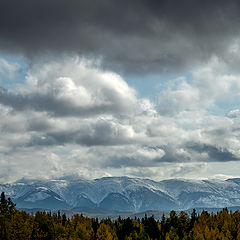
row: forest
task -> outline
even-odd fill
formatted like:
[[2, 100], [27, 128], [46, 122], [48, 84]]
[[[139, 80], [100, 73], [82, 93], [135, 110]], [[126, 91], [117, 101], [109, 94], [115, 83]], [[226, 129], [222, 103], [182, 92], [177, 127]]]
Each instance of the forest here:
[[182, 239], [211, 240], [217, 240], [232, 239], [240, 240], [240, 215], [239, 211], [234, 212], [230, 211], [226, 208], [216, 214], [203, 211], [199, 215], [194, 208], [190, 216], [186, 212], [182, 211], [178, 213], [172, 210], [167, 218], [164, 214], [160, 220], [155, 220], [153, 215], [149, 217], [130, 219], [131, 218], [122, 219], [120, 216], [117, 220], [105, 219], [99, 220], [94, 218], [90, 218], [77, 214], [68, 219], [65, 214], [53, 214], [50, 212], [38, 212], [33, 215], [29, 214], [24, 211], [17, 210], [15, 205], [10, 198], [6, 198], [2, 192], [0, 202], [0, 240], [29, 240], [33, 239], [40, 240], [76, 240], [78, 239], [85, 240], [147, 240], [151, 239], [155, 240], [178, 240]]

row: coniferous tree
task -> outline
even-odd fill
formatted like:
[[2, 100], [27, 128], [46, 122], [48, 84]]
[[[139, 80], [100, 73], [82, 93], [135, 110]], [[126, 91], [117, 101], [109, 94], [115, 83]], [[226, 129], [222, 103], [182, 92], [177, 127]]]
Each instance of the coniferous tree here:
[[10, 198], [7, 200], [3, 192], [0, 199], [0, 240], [54, 240], [96, 240], [100, 239], [121, 240], [163, 240], [167, 239], [174, 240], [209, 240], [215, 240], [232, 239], [240, 240], [240, 215], [239, 211], [234, 212], [224, 209], [216, 214], [203, 211], [198, 218], [194, 209], [189, 219], [187, 212], [176, 213], [175, 211], [171, 211], [169, 217], [163, 216], [161, 220], [155, 220], [153, 216], [149, 217], [145, 216], [142, 220], [136, 218], [134, 219], [129, 218], [125, 219], [118, 218], [117, 220], [105, 219], [99, 223], [97, 219], [91, 219], [82, 215], [74, 215], [71, 219], [67, 218], [65, 214], [61, 215], [60, 212], [56, 214], [41, 212], [37, 212], [34, 216], [22, 211], [16, 210], [15, 205]]

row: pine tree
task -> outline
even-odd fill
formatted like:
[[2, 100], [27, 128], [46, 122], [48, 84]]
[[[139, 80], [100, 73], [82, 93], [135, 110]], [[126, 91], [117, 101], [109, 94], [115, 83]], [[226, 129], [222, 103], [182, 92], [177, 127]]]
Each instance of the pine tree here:
[[1, 193], [0, 204], [0, 213], [3, 214], [7, 213], [7, 201], [5, 195], [5, 193], [3, 192]]

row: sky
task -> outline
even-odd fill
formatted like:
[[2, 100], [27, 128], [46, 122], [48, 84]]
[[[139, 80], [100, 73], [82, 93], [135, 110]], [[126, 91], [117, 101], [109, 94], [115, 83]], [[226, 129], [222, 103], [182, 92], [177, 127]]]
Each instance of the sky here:
[[173, 178], [189, 178], [194, 179], [239, 177], [240, 159], [240, 7], [239, 1], [173, 0], [121, 0], [80, 0], [0, 0], [0, 173], [0, 182], [12, 182], [22, 178], [42, 178], [49, 179], [72, 175], [88, 179], [110, 176], [124, 176], [146, 178], [157, 180]]

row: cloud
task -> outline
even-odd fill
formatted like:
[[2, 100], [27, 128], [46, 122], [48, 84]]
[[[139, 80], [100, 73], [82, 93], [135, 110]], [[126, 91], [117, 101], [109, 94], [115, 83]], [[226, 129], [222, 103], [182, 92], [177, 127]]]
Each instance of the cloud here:
[[234, 118], [232, 119], [239, 118], [240, 116], [240, 109], [234, 109], [236, 110], [232, 110], [226, 115], [230, 118]]
[[162, 115], [170, 115], [185, 111], [206, 111], [210, 110], [215, 111], [223, 107], [220, 105], [228, 105], [230, 106], [239, 102], [240, 80], [240, 74], [231, 72], [225, 62], [216, 57], [211, 57], [206, 64], [195, 69], [188, 78], [184, 77], [180, 77], [169, 81], [161, 90], [159, 95], [158, 106], [159, 113]]
[[18, 63], [11, 63], [4, 59], [5, 58], [0, 58], [0, 82], [3, 75], [4, 78], [10, 79], [14, 78], [14, 77], [17, 73], [19, 71], [20, 67]]
[[[128, 85], [124, 78], [113, 72], [101, 70], [89, 60], [64, 56], [65, 58], [52, 61], [33, 63], [26, 74], [25, 81], [12, 89], [0, 88], [0, 129], [1, 133], [0, 144], [0, 174], [9, 173], [9, 180], [24, 176], [50, 177], [74, 173], [80, 174], [86, 178], [126, 174], [133, 176], [161, 178], [179, 176], [194, 176], [194, 171], [199, 168], [198, 174], [206, 174], [208, 170], [207, 166], [215, 164], [226, 164], [230, 162], [239, 162], [240, 157], [239, 146], [240, 135], [238, 109], [222, 109], [218, 99], [224, 98], [224, 103], [235, 101], [239, 95], [239, 74], [230, 74], [222, 66], [222, 62], [212, 59], [205, 65], [194, 70], [190, 79], [185, 76], [170, 80], [162, 90], [159, 102], [155, 104], [146, 98], [141, 98], [136, 91]], [[214, 113], [215, 106], [222, 110], [225, 114]], [[168, 99], [168, 104], [163, 105], [164, 99]], [[210, 97], [206, 98], [205, 88]]]
[[64, 130], [58, 129], [54, 131], [49, 130], [46, 134], [35, 136], [32, 137], [27, 145], [30, 146], [36, 146], [63, 145], [73, 143], [81, 145], [93, 146], [98, 145], [103, 145], [101, 146], [110, 145], [117, 145], [128, 144], [136, 140], [136, 135], [134, 131], [131, 126], [121, 124], [118, 120], [114, 119], [105, 119], [88, 120], [90, 119], [82, 121], [80, 119], [78, 123], [74, 124], [74, 127], [66, 127]]
[[190, 2], [186, 0], [180, 2], [176, 1], [155, 1], [151, 0], [117, 1], [103, 0], [95, 2], [54, 0], [50, 2], [46, 0], [40, 2], [24, 0], [22, 1], [13, 0], [0, 2], [0, 45], [3, 51], [22, 53], [32, 58], [37, 57], [43, 53], [53, 53], [74, 52], [80, 55], [94, 59], [101, 59], [103, 67], [134, 74], [154, 72], [160, 73], [177, 72], [191, 68], [208, 60], [210, 56], [215, 55], [227, 62], [231, 67], [237, 71], [239, 64], [239, 29], [238, 25], [239, 19], [239, 4], [237, 0], [230, 3], [225, 1], [196, 1]]
[[196, 173], [196, 171], [200, 172], [204, 171], [206, 167], [206, 163], [192, 163], [188, 164], [184, 163], [173, 163], [169, 164], [167, 163], [163, 165], [155, 167], [138, 167], [132, 168], [128, 167], [124, 169], [124, 173], [129, 176], [136, 177], [149, 178], [158, 180], [161, 179], [173, 178], [182, 177], [186, 175], [188, 175], [192, 173]]
[[[115, 148], [106, 149], [106, 152], [104, 152], [105, 156], [104, 157], [103, 166], [108, 167], [116, 168], [127, 167], [148, 167], [156, 165], [155, 163], [155, 159], [159, 159], [163, 157], [166, 153], [161, 149], [154, 149], [137, 144], [133, 145], [127, 146], [122, 146]], [[100, 157], [103, 154], [99, 154]]]
[[[0, 57], [0, 167], [0, 174], [3, 180], [27, 176], [50, 177], [75, 172], [87, 178], [125, 174], [133, 176], [161, 178], [179, 176], [193, 176], [202, 173], [211, 175], [208, 166], [219, 166], [223, 174], [230, 161], [237, 165], [240, 159], [240, 117], [239, 110], [240, 76], [239, 71], [240, 57], [240, 37], [239, 20], [240, 4], [236, 1], [163, 1], [144, 0], [120, 1], [100, 0], [95, 2], [71, 0], [34, 1], [0, 0], [0, 51], [9, 54], [26, 56], [29, 64], [22, 64], [22, 58], [18, 58], [19, 64]], [[124, 76], [131, 79], [131, 74], [138, 76], [133, 78], [143, 80], [145, 74], [160, 76], [159, 98], [154, 102], [149, 99], [141, 97], [138, 92], [125, 81]], [[16, 75], [20, 70], [21, 76], [15, 80]], [[10, 84], [3, 83], [3, 81], [12, 79]], [[175, 77], [169, 81], [170, 75]], [[229, 169], [224, 174], [229, 174]]]
[[19, 87], [18, 92], [10, 92], [0, 87], [0, 103], [13, 108], [15, 111], [32, 110], [42, 112], [47, 111], [50, 115], [59, 116], [89, 116], [101, 114], [124, 114], [125, 112], [134, 111], [137, 104], [137, 100], [135, 91], [127, 85], [127, 84], [119, 75], [109, 72], [101, 71], [88, 66], [84, 61], [77, 58], [66, 58], [69, 59], [62, 62], [53, 62], [41, 65], [36, 65], [28, 75], [26, 81], [26, 85]]
[[201, 144], [194, 143], [187, 145], [187, 148], [201, 154], [202, 155], [207, 154], [205, 155], [206, 159], [206, 160], [222, 162], [220, 161], [239, 161], [240, 159], [240, 158], [236, 156], [227, 149], [219, 148], [218, 147], [205, 144], [201, 145]]

